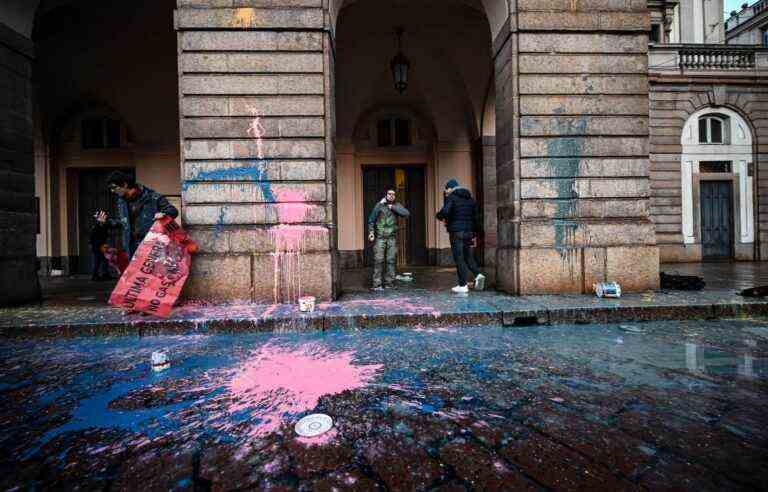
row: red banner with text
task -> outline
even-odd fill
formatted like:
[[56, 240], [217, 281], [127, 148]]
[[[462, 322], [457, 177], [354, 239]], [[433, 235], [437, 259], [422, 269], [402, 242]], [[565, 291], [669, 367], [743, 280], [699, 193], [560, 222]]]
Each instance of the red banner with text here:
[[197, 245], [189, 238], [187, 233], [170, 217], [164, 217], [155, 222], [145, 238], [139, 246], [127, 268], [123, 273], [109, 299], [110, 304], [133, 311], [138, 311], [163, 317], [168, 317], [179, 295], [188, 276], [191, 263], [191, 254], [197, 250]]

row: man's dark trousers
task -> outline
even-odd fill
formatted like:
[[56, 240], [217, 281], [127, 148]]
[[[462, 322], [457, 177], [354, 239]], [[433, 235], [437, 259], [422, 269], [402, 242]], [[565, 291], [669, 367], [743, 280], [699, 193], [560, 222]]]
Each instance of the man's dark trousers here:
[[460, 231], [458, 232], [453, 232], [449, 234], [450, 241], [453, 258], [456, 265], [459, 286], [465, 287], [470, 271], [476, 276], [481, 273], [471, 250], [471, 245], [475, 233], [466, 231]]

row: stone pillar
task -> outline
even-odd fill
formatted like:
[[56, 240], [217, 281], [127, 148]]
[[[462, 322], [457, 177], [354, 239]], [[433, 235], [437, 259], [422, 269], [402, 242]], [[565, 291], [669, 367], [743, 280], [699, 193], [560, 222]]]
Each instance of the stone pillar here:
[[499, 221], [498, 284], [502, 290], [522, 294], [591, 292], [593, 283], [606, 280], [619, 282], [627, 292], [658, 287], [659, 257], [649, 211], [647, 35], [649, 18], [645, 0], [629, 0], [623, 3], [561, 0], [517, 0], [517, 11], [511, 15], [508, 39], [497, 41], [496, 59]]
[[313, 295], [325, 300], [335, 296], [336, 260], [333, 193], [334, 185], [332, 131], [333, 127], [332, 68], [326, 16], [321, 0], [272, 2], [249, 0], [235, 2], [243, 8], [221, 7], [233, 3], [214, 0], [180, 0], [175, 21], [178, 29], [183, 220], [201, 246], [201, 253], [196, 256], [186, 295], [191, 298], [252, 300], [258, 302], [295, 302], [298, 295]]
[[37, 299], [41, 296], [36, 270], [36, 238], [38, 218], [35, 205], [31, 76], [31, 67], [34, 49], [32, 41], [0, 23], [0, 307]]

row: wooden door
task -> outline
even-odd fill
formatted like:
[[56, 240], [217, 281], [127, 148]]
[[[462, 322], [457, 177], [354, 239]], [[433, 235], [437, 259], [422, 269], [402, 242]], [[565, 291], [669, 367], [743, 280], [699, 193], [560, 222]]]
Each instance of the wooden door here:
[[700, 181], [701, 227], [702, 251], [704, 259], [728, 259], [732, 257], [734, 231], [733, 230], [732, 182], [728, 181]]
[[[397, 198], [410, 212], [410, 218], [400, 220], [398, 262], [400, 266], [417, 266], [426, 265], [428, 261], [426, 246], [425, 196], [425, 175], [423, 166], [368, 166], [363, 169], [364, 230], [363, 231], [365, 244], [364, 255], [364, 266], [373, 266], [372, 243], [367, 239], [368, 231], [367, 220], [376, 203], [384, 197], [388, 189], [395, 189], [398, 194]], [[398, 183], [395, 174], [406, 177]]]

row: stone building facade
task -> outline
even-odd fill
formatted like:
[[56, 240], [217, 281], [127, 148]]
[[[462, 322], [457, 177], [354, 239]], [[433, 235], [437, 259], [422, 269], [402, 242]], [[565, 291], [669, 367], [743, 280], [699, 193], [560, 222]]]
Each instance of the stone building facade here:
[[[178, 199], [183, 221], [201, 245], [186, 292], [189, 297], [277, 302], [294, 300], [299, 293], [327, 299], [339, 294], [341, 267], [359, 265], [365, 251], [361, 233], [369, 170], [393, 168], [396, 184], [412, 178], [422, 184], [423, 241], [430, 263], [442, 263], [448, 245], [446, 233], [433, 218], [446, 180], [456, 176], [480, 197], [485, 215], [485, 260], [495, 268], [497, 288], [513, 294], [588, 292], [595, 281], [616, 279], [627, 292], [658, 287], [659, 239], [667, 241], [661, 251], [670, 258], [674, 232], [657, 231], [662, 203], [658, 194], [659, 136], [675, 138], [653, 122], [666, 113], [649, 113], [649, 100], [660, 101], [693, 82], [670, 82], [664, 91], [652, 70], [650, 87], [648, 39], [652, 16], [647, 0], [415, 0], [387, 5], [371, 0], [197, 0], [116, 2], [65, 2], [8, 0], [0, 10], [7, 36], [0, 39], [13, 54], [3, 67], [20, 66], [4, 78], [26, 88], [26, 106], [2, 113], [7, 129], [20, 118], [27, 123], [14, 126], [13, 142], [30, 142], [2, 162], [23, 183], [13, 191], [32, 199], [31, 164], [41, 208], [40, 235], [32, 208], [14, 209], [22, 201], [1, 202], [4, 231], [26, 231], [2, 249], [3, 278], [11, 276], [22, 298], [35, 297], [34, 247], [52, 270], [70, 268], [80, 260], [89, 193], [97, 168], [131, 168], [142, 182]], [[401, 96], [392, 89], [388, 63], [395, 51], [393, 27], [405, 27], [403, 50], [412, 60], [409, 89]], [[402, 145], [382, 145], [381, 128], [389, 128]], [[728, 90], [713, 88], [713, 101], [728, 100]], [[697, 105], [709, 92], [694, 90]]]
[[757, 45], [768, 46], [768, 1], [760, 0], [750, 4], [744, 3], [739, 11], [731, 11], [726, 21], [726, 43], [733, 45]]
[[[731, 46], [721, 42], [706, 44], [655, 43], [649, 48], [650, 99], [650, 143], [651, 211], [662, 262], [717, 260], [763, 260], [768, 251], [764, 243], [768, 235], [765, 212], [767, 203], [765, 145], [768, 129], [765, 124], [768, 106], [768, 50], [760, 46]], [[677, 2], [661, 2], [657, 16], [661, 18], [673, 11], [672, 24], [687, 21], [677, 17]], [[713, 20], [704, 24], [713, 26], [717, 21]]]

